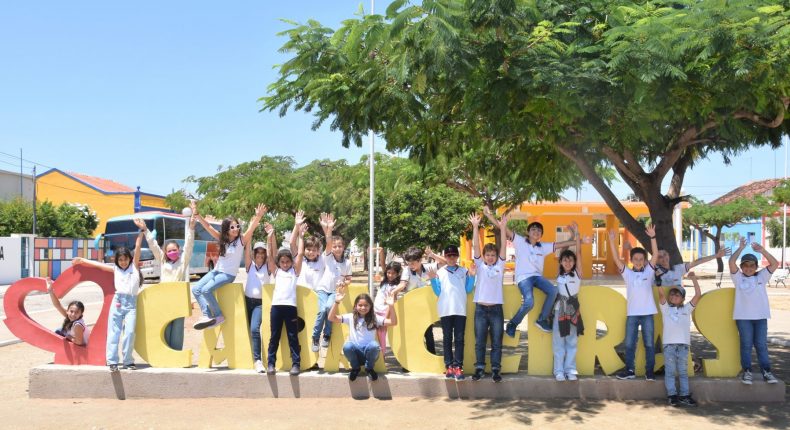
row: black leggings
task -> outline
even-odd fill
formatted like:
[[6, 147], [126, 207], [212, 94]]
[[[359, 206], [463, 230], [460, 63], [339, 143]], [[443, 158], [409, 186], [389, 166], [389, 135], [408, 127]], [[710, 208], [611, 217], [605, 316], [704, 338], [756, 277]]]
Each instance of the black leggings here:
[[283, 323], [285, 324], [286, 332], [293, 364], [300, 365], [300, 346], [298, 340], [297, 309], [295, 306], [281, 305], [275, 305], [271, 307], [270, 318], [270, 329], [271, 335], [268, 347], [268, 364], [276, 364], [276, 355], [279, 345]]

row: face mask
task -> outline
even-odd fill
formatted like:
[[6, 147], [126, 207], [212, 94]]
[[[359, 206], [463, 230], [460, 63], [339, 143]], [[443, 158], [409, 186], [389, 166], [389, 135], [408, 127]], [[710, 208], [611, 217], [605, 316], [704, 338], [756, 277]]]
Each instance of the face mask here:
[[169, 251], [166, 253], [167, 257], [170, 261], [175, 261], [179, 258], [180, 254], [180, 251], [174, 250], [173, 251]]

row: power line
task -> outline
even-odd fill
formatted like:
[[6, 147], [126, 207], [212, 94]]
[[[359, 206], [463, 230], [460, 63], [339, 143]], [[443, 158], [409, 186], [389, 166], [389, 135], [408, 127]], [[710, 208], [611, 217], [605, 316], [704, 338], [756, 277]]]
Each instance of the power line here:
[[28, 163], [44, 167], [51, 169], [55, 169], [55, 167], [50, 166], [30, 160], [25, 159], [20, 157], [20, 156], [15, 155], [0, 151], [0, 154], [13, 158], [17, 160], [21, 160]]

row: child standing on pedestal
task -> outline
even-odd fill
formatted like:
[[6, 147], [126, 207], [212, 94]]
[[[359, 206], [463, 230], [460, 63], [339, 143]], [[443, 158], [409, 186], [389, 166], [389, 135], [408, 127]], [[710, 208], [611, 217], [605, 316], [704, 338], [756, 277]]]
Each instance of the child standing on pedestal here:
[[562, 251], [559, 258], [560, 261], [557, 280], [558, 294], [554, 310], [552, 341], [554, 361], [553, 372], [557, 381], [577, 381], [576, 357], [578, 337], [584, 333], [584, 327], [580, 311], [579, 295], [582, 275], [581, 240], [578, 229], [578, 225], [574, 222], [569, 226], [575, 242], [575, 252], [569, 249]]
[[[262, 362], [262, 348], [260, 332], [260, 328], [262, 320], [262, 292], [263, 286], [270, 283], [270, 273], [267, 261], [267, 256], [268, 252], [266, 244], [262, 242], [256, 242], [252, 247], [252, 251], [249, 250], [249, 246], [245, 247], [245, 265], [247, 274], [247, 278], [245, 284], [245, 304], [247, 317], [250, 327], [252, 351], [255, 372], [264, 373], [264, 368]], [[273, 231], [273, 227], [268, 222], [265, 226], [266, 231]]]
[[326, 319], [335, 297], [335, 291], [337, 287], [350, 283], [352, 272], [351, 261], [345, 257], [345, 242], [341, 236], [334, 236], [333, 232], [336, 221], [332, 214], [322, 213], [320, 217], [320, 223], [323, 229], [326, 240], [326, 245], [323, 257], [325, 268], [316, 288], [319, 300], [319, 307], [313, 331], [313, 348], [315, 352], [319, 338], [323, 331], [323, 340], [320, 346], [325, 348], [329, 346], [332, 326]]

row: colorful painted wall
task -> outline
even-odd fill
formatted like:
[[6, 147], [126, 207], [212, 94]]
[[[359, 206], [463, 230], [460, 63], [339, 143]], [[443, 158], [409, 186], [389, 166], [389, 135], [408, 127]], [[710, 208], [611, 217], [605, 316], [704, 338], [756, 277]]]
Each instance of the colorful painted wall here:
[[99, 261], [103, 258], [103, 246], [101, 240], [99, 243], [99, 249], [95, 248], [95, 239], [48, 238], [36, 238], [34, 242], [33, 265], [35, 276], [56, 279], [60, 274], [71, 266], [71, 260], [76, 257], [81, 257]]

